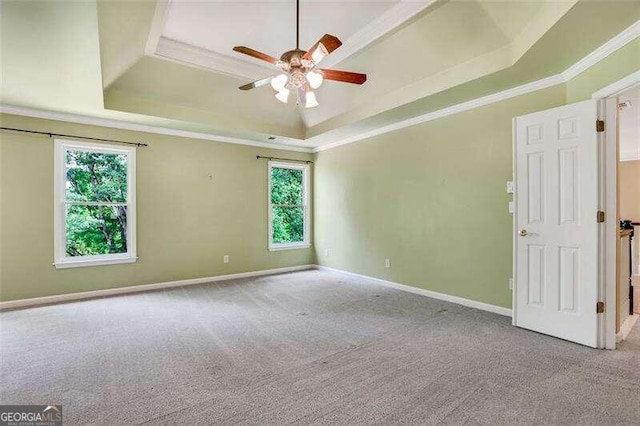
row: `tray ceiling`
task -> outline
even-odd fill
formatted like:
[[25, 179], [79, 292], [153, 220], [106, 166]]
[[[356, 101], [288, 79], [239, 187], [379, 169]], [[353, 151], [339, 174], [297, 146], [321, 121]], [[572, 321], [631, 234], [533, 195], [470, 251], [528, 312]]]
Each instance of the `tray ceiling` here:
[[[296, 34], [296, 18], [295, 1], [263, 0], [244, 2], [170, 0], [158, 4], [147, 46], [146, 53], [151, 56], [155, 55], [210, 69], [233, 76], [254, 79], [261, 78], [274, 69], [261, 61], [233, 52], [233, 47], [240, 45], [247, 46], [275, 57], [295, 48]], [[432, 4], [436, 0], [420, 1], [378, 0], [345, 0], [338, 2], [327, 0], [302, 0], [300, 6], [300, 48], [306, 50], [325, 34], [336, 35], [343, 43], [342, 48], [323, 63], [325, 67], [334, 65], [357, 52], [368, 44], [402, 24]]]
[[[160, 111], [168, 118], [185, 118], [187, 109], [194, 112], [193, 117], [220, 117], [220, 110], [231, 115], [222, 122], [273, 133], [274, 125], [281, 127], [278, 136], [305, 139], [388, 110], [511, 66], [559, 19], [570, 9], [576, 0], [555, 3], [531, 2], [503, 3], [478, 0], [370, 1], [301, 0], [301, 46], [312, 45], [322, 34], [331, 33], [343, 40], [343, 45], [322, 62], [322, 66], [349, 70], [368, 74], [368, 81], [362, 86], [327, 82], [316, 93], [321, 106], [311, 109], [298, 108], [273, 102], [274, 93], [268, 85], [248, 92], [237, 91], [239, 85], [275, 74], [277, 70], [270, 64], [233, 52], [233, 46], [242, 45], [276, 56], [295, 46], [295, 1], [232, 2], [171, 0], [157, 3], [145, 50], [146, 57], [131, 66], [107, 90], [106, 103], [109, 108], [147, 114], [156, 114]], [[167, 105], [149, 109], [148, 97]], [[170, 62], [181, 64], [182, 68], [170, 67]], [[208, 111], [208, 116], [196, 111]], [[243, 117], [248, 125], [241, 125]]]
[[322, 64], [368, 74], [368, 81], [362, 86], [326, 82], [316, 93], [321, 106], [308, 110], [277, 102], [269, 85], [244, 93], [236, 88], [245, 82], [270, 75], [275, 70], [268, 64], [261, 64], [230, 50], [234, 45], [245, 45], [275, 56], [291, 48], [295, 40], [294, 2], [265, 0], [239, 1], [132, 0], [126, 2], [89, 0], [81, 2], [0, 2], [3, 54], [1, 104], [139, 123], [284, 146], [319, 147], [460, 102], [552, 75], [565, 69], [638, 20], [640, 6], [639, 2], [607, 2], [594, 0], [540, 1], [431, 0], [363, 1], [301, 0], [301, 47], [306, 48], [324, 33], [334, 33], [345, 43]]

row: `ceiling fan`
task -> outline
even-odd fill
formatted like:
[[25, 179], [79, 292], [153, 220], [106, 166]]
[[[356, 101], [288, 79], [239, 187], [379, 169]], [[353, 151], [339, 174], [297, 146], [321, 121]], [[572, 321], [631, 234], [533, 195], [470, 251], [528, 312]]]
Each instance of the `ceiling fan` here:
[[319, 106], [316, 97], [312, 89], [316, 89], [320, 87], [324, 79], [362, 85], [366, 80], [366, 74], [335, 70], [318, 68], [318, 63], [343, 44], [336, 36], [326, 34], [307, 51], [299, 49], [299, 0], [296, 0], [296, 48], [286, 52], [278, 59], [263, 53], [244, 46], [236, 46], [232, 50], [271, 63], [281, 70], [279, 74], [249, 83], [239, 87], [240, 90], [248, 90], [269, 84], [277, 91], [276, 98], [283, 103], [287, 103], [291, 91], [295, 91], [297, 96], [297, 103], [309, 108]]

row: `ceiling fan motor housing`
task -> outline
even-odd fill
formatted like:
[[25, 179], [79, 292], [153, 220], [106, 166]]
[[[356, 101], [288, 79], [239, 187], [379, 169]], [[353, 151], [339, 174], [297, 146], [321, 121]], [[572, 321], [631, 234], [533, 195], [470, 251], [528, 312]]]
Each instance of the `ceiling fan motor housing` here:
[[285, 87], [290, 90], [294, 89], [307, 84], [305, 75], [308, 70], [314, 68], [315, 64], [312, 60], [304, 59], [303, 55], [307, 52], [300, 49], [295, 49], [286, 52], [280, 57], [280, 61], [276, 65], [289, 74], [289, 78]]
[[302, 56], [307, 52], [300, 49], [295, 49], [286, 52], [282, 54], [280, 59], [281, 61], [289, 64], [293, 67], [302, 67]]

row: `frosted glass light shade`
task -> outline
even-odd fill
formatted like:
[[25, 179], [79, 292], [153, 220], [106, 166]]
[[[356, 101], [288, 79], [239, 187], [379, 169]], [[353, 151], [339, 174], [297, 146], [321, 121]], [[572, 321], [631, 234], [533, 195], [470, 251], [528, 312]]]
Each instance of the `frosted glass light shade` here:
[[306, 108], [312, 108], [318, 106], [319, 104], [317, 101], [315, 94], [313, 91], [307, 91], [306, 94], [306, 105], [305, 103]]
[[278, 92], [275, 96], [278, 100], [284, 103], [287, 103], [290, 91], [288, 89], [284, 88]]
[[320, 72], [310, 71], [306, 74], [306, 78], [312, 88], [315, 89], [319, 88], [323, 82], [323, 76]]
[[279, 92], [283, 90], [288, 80], [288, 76], [285, 74], [280, 74], [275, 77], [271, 79], [271, 85], [273, 89]]

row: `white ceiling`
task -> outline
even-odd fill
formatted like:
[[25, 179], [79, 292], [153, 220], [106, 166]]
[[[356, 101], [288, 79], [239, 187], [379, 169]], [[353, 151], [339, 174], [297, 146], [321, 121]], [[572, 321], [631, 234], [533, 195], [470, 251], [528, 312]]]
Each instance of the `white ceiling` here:
[[627, 101], [631, 102], [631, 106], [624, 108], [619, 111], [619, 138], [620, 160], [627, 161], [640, 160], [640, 86], [637, 86], [619, 95], [618, 99], [620, 103]]
[[[289, 50], [295, 48], [296, 11], [294, 1], [269, 0], [201, 2], [189, 0], [171, 0], [165, 13], [165, 19], [162, 33], [163, 37], [213, 52], [234, 57], [251, 62], [256, 61], [245, 55], [240, 55], [232, 51], [233, 46], [243, 45], [276, 57]], [[300, 48], [306, 50], [326, 33], [334, 35], [344, 41], [395, 5], [399, 0], [342, 0], [338, 3], [333, 0], [302, 0], [300, 7]]]
[[[275, 69], [273, 65], [233, 51], [234, 46], [246, 46], [278, 58], [285, 52], [296, 48], [296, 4], [294, 0], [204, 1], [182, 0], [159, 0], [145, 51], [147, 55], [169, 59], [208, 69], [234, 77], [253, 80], [262, 79]], [[358, 52], [379, 38], [400, 26], [422, 11], [434, 4], [439, 0], [301, 0], [300, 5], [300, 49], [307, 50], [325, 34], [336, 35], [344, 43], [339, 50], [323, 61], [323, 67], [331, 67]]]

